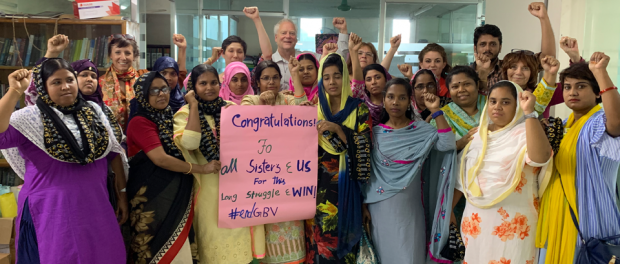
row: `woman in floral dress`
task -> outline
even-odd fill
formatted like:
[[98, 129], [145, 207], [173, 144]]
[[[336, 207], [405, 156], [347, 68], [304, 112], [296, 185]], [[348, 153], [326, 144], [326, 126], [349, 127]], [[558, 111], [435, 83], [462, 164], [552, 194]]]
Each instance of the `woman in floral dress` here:
[[536, 97], [530, 92], [524, 92], [518, 84], [507, 81], [501, 81], [492, 87], [485, 107], [481, 115], [481, 122], [479, 131], [464, 149], [461, 161], [455, 197], [465, 196], [467, 203], [461, 224], [461, 233], [466, 247], [464, 263], [479, 264], [537, 263], [538, 253], [535, 244], [539, 197], [544, 191], [544, 187], [539, 189], [538, 185], [551, 175], [549, 163], [552, 157], [551, 147], [539, 122], [535, 110]]

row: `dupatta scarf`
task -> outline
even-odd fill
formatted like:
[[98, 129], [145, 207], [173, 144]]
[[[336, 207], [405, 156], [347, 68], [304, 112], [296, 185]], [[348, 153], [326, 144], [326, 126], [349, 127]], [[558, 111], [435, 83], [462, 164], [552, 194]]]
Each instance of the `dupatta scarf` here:
[[[185, 104], [184, 95], [180, 87], [179, 82], [175, 87], [171, 87], [170, 100], [169, 105], [174, 112], [178, 111]], [[177, 76], [179, 75], [179, 67], [177, 62], [173, 58], [166, 56], [157, 59], [153, 67], [153, 71], [161, 72], [166, 69], [171, 68], [176, 72]]]
[[[350, 170], [348, 159], [348, 151], [337, 152], [325, 136], [319, 135], [319, 145], [328, 153], [339, 156], [338, 203], [338, 235], [337, 252], [338, 258], [342, 258], [351, 251], [360, 240], [362, 233], [362, 195], [359, 180], [365, 181], [369, 178], [360, 179], [360, 174]], [[349, 74], [347, 68], [343, 66], [342, 79], [342, 89], [340, 110], [336, 115], [332, 114], [329, 101], [331, 99], [324, 89], [322, 77], [323, 65], [326, 59], [331, 56], [337, 56], [342, 60], [342, 65], [346, 65], [345, 59], [338, 54], [332, 53], [321, 60], [321, 66], [318, 73], [319, 79], [319, 90], [318, 121], [325, 120], [339, 125], [343, 127], [348, 138], [347, 141], [352, 146], [353, 140], [352, 134], [358, 130], [356, 119], [358, 106], [363, 102], [352, 97], [352, 92], [349, 86], [350, 85]]]
[[[513, 193], [520, 181], [522, 171], [526, 163], [527, 148], [525, 118], [518, 100], [516, 100], [516, 112], [511, 122], [503, 128], [490, 132], [488, 127], [491, 123], [488, 113], [489, 107], [488, 102], [481, 114], [481, 120], [479, 131], [472, 141], [463, 150], [463, 155], [460, 162], [460, 169], [459, 180], [463, 189], [463, 194], [470, 204], [483, 209], [489, 208], [500, 202]], [[552, 166], [546, 166], [541, 170], [540, 175], [549, 177]], [[522, 88], [514, 82], [510, 82], [517, 90], [517, 94], [523, 92]], [[482, 187], [478, 178], [482, 174], [486, 178]]]
[[[133, 86], [138, 76], [138, 71], [131, 67], [125, 72], [118, 70], [112, 65], [99, 80], [99, 84], [102, 88], [103, 94], [103, 100], [112, 110], [122, 128], [125, 129], [128, 123], [129, 107], [129, 101], [135, 97]], [[121, 88], [120, 82], [124, 82], [125, 86], [124, 92]]]

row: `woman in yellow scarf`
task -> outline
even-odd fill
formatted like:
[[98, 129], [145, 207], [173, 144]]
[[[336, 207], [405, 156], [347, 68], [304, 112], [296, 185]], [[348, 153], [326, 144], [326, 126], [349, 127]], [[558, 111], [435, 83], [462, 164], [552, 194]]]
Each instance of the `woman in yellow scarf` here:
[[[616, 183], [618, 168], [620, 161], [620, 108], [620, 96], [616, 90], [606, 69], [610, 58], [603, 53], [595, 52], [588, 63], [577, 63], [566, 69], [560, 75], [560, 81], [563, 86], [563, 97], [566, 104], [573, 111], [565, 122], [565, 134], [554, 162], [555, 171], [549, 181], [540, 184], [548, 186], [542, 197], [536, 240], [537, 247], [546, 249], [542, 250], [541, 263], [552, 264], [572, 264], [583, 242], [591, 238], [602, 238], [620, 234], [620, 215], [616, 202]], [[578, 237], [578, 232], [571, 218], [570, 209], [574, 211], [581, 231], [584, 237]], [[616, 241], [609, 241], [614, 244], [620, 244]], [[602, 101], [603, 107], [599, 105]]]

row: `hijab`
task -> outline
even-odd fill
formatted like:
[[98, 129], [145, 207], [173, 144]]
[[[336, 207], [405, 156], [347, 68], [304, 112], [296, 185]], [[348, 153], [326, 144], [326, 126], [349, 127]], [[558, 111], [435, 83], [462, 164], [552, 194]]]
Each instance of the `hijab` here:
[[[169, 105], [172, 109], [174, 113], [179, 110], [185, 104], [184, 95], [180, 87], [178, 81], [176, 87], [170, 87], [171, 89]], [[157, 59], [152, 69], [154, 71], [161, 72], [168, 68], [172, 68], [176, 73], [178, 77], [179, 74], [179, 67], [177, 62], [173, 58], [166, 56]]]
[[89, 95], [84, 95], [79, 89], [79, 93], [84, 100], [93, 102], [100, 106], [103, 112], [106, 116], [114, 133], [114, 135], [118, 142], [122, 142], [122, 130], [116, 118], [112, 112], [110, 108], [103, 104], [103, 95], [101, 87], [98, 83], [99, 76], [98, 69], [92, 61], [88, 59], [80, 60], [71, 63], [71, 67], [75, 70], [76, 75], [79, 75], [82, 71], [87, 70], [94, 72], [97, 76], [97, 85], [96, 90], [93, 94]]
[[136, 115], [144, 117], [156, 124], [159, 132], [160, 140], [165, 151], [169, 155], [179, 159], [183, 160], [183, 156], [173, 140], [173, 117], [174, 113], [169, 105], [164, 109], [156, 109], [151, 106], [149, 102], [149, 90], [152, 83], [156, 78], [160, 78], [165, 81], [165, 77], [155, 70], [144, 74], [137, 79], [134, 86], [137, 104], [137, 111]]
[[[219, 160], [220, 125], [221, 109], [228, 104], [221, 97], [217, 97], [214, 101], [206, 101], [199, 97], [197, 93], [194, 95], [198, 102], [198, 109], [201, 131], [201, 138], [199, 148], [200, 152], [202, 153], [206, 160], [210, 161], [215, 160]], [[195, 90], [194, 84], [197, 80], [197, 76], [196, 78], [190, 78], [187, 82], [186, 87], [188, 91]], [[211, 128], [206, 118], [207, 115], [212, 115], [215, 121], [215, 129]]]
[[[317, 81], [317, 85], [313, 86], [303, 87], [305, 94], [307, 95], [308, 101], [312, 101], [316, 95], [318, 91], [318, 83]], [[297, 54], [296, 58], [298, 61], [300, 57], [305, 55], [309, 55], [313, 57], [315, 61], [315, 65], [317, 69], [317, 74], [318, 72], [319, 66], [319, 62], [316, 58], [314, 54], [310, 53], [302, 53], [298, 55]], [[294, 91], [294, 83], [292, 77], [289, 79], [289, 83], [290, 91]]]
[[[226, 66], [224, 74], [224, 82], [222, 83], [219, 95], [223, 100], [231, 101], [239, 105], [245, 95], [254, 95], [254, 92], [252, 88], [250, 83], [251, 77], [248, 67], [244, 63], [240, 62], [232, 62]], [[237, 95], [233, 93], [230, 89], [230, 83], [232, 78], [239, 73], [244, 73], [248, 80], [248, 86], [245, 92], [241, 95]]]
[[413, 76], [411, 80], [410, 81], [411, 85], [414, 90], [413, 92], [414, 96], [412, 98], [412, 105], [415, 110], [414, 113], [418, 118], [418, 116], [423, 120], [424, 120], [431, 114], [429, 109], [427, 108], [423, 110], [420, 110], [418, 105], [416, 101], [415, 93], [414, 80], [421, 74], [429, 74], [434, 78], [436, 86], [436, 90], [435, 95], [439, 97], [439, 81], [438, 79], [431, 70], [425, 69], [419, 69]]
[[[33, 72], [34, 81], [38, 96], [36, 101], [36, 105], [41, 112], [41, 118], [44, 130], [44, 139], [46, 151], [52, 156], [58, 159], [66, 162], [79, 163], [83, 165], [93, 162], [104, 154], [108, 148], [109, 140], [109, 135], [106, 127], [97, 115], [95, 111], [79, 94], [71, 105], [65, 107], [57, 105], [51, 98], [43, 80], [42, 70], [48, 62], [64, 60], [57, 58], [49, 59], [34, 67]], [[67, 126], [53, 110], [52, 107], [66, 115], [70, 115], [73, 119], [79, 130], [81, 138], [77, 139]], [[76, 140], [81, 140], [82, 149]]]

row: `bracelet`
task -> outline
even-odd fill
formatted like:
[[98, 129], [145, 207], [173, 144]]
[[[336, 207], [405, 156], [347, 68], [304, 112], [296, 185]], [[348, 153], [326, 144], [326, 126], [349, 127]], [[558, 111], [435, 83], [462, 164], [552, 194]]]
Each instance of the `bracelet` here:
[[188, 172], [184, 174], [190, 174], [192, 170], [193, 166], [190, 162], [186, 162], [190, 165], [190, 168]]
[[13, 88], [9, 87], [9, 90], [12, 90], [16, 92], [16, 94], [17, 92], [19, 96], [20, 95], [21, 97], [22, 93], [20, 92], [15, 88]]
[[444, 115], [444, 112], [441, 110], [438, 111], [432, 114], [432, 119], [436, 119], [438, 116], [443, 115]]
[[612, 90], [617, 90], [618, 88], [614, 86], [615, 87], [612, 87], [605, 89], [601, 91], [600, 91], [599, 95], [601, 95], [606, 92]]
[[126, 192], [126, 188], [124, 188], [119, 191], [120, 192]]

